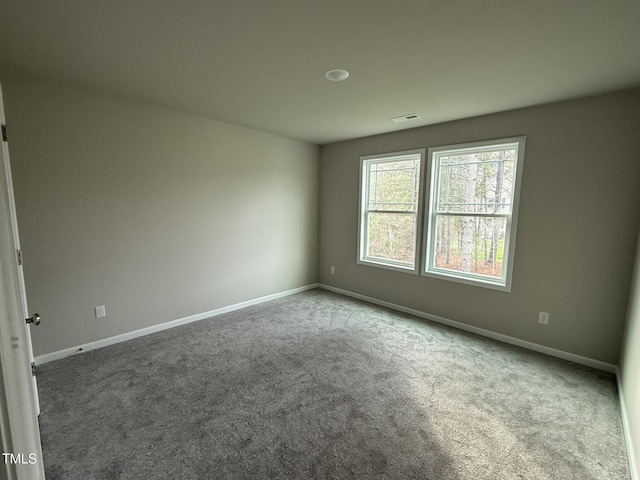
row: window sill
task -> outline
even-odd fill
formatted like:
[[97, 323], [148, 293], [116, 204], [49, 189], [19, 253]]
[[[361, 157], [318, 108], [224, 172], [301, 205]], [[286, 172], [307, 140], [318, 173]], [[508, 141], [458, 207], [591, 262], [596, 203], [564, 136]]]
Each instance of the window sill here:
[[418, 272], [415, 266], [408, 265], [404, 266], [400, 264], [390, 263], [383, 260], [369, 258], [357, 260], [358, 264], [391, 270], [406, 273], [417, 275]]
[[485, 279], [481, 278], [471, 277], [464, 276], [442, 271], [423, 271], [421, 275], [442, 280], [450, 281], [478, 287], [487, 288], [502, 291], [507, 293], [511, 292], [511, 286], [509, 281], [503, 283], [503, 282], [499, 280], [493, 281], [489, 278]]

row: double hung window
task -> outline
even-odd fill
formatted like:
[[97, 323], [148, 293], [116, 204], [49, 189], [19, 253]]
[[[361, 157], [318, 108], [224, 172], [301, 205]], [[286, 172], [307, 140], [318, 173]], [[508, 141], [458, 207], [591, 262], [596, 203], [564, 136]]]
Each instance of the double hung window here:
[[[428, 177], [423, 179], [424, 149], [361, 158], [361, 178], [358, 263], [412, 272], [434, 277], [509, 291], [511, 287], [518, 207], [519, 189], [522, 173], [525, 136], [505, 139], [431, 148], [428, 154]], [[426, 206], [421, 198], [428, 193]]]
[[421, 222], [419, 211], [421, 196], [421, 174], [424, 155], [424, 149], [377, 156], [361, 157], [361, 192], [359, 254], [357, 262], [417, 273], [417, 260], [419, 229]]
[[524, 137], [435, 148], [429, 149], [430, 165], [430, 198], [428, 208], [425, 247], [425, 274], [507, 290], [510, 288], [516, 232], [518, 195], [524, 149]]

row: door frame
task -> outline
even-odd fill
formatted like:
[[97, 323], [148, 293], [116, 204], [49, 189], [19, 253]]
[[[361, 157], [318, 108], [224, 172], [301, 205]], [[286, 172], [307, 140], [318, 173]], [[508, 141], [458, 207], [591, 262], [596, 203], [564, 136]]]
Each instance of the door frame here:
[[[0, 438], [2, 445], [3, 454], [14, 454], [9, 458], [4, 455], [0, 459], [0, 468], [9, 480], [35, 480], [44, 479], [44, 470], [39, 428], [37, 416], [39, 412], [37, 392], [31, 370], [32, 353], [29, 327], [24, 320], [28, 316], [22, 269], [18, 262], [19, 239], [7, 142], [0, 138], [2, 156], [0, 164], [0, 378]], [[1, 84], [0, 86], [0, 123], [5, 124]]]

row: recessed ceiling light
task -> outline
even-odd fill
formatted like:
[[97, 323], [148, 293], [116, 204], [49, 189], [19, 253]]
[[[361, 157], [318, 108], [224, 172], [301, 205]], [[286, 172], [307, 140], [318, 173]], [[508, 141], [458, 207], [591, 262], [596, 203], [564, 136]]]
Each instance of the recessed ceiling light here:
[[329, 70], [325, 72], [325, 78], [331, 81], [337, 82], [345, 80], [349, 77], [349, 73], [347, 70], [339, 68], [335, 68]]
[[392, 121], [397, 123], [416, 119], [421, 118], [420, 116], [415, 113], [411, 113], [413, 114], [409, 114], [397, 117], [391, 118], [391, 122]]

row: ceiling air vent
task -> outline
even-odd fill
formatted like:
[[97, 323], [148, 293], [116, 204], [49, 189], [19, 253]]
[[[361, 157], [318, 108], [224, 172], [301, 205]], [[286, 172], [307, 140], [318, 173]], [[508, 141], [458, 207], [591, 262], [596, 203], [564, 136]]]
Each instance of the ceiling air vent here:
[[417, 118], [421, 118], [419, 117], [421, 116], [416, 113], [408, 113], [410, 114], [399, 116], [401, 117], [393, 117], [390, 121], [398, 123], [402, 122], [406, 122], [410, 120], [414, 120]]
[[420, 116], [415, 113], [411, 113], [413, 114], [409, 114], [392, 118], [391, 117], [391, 121], [398, 123], [416, 119], [421, 118]]

